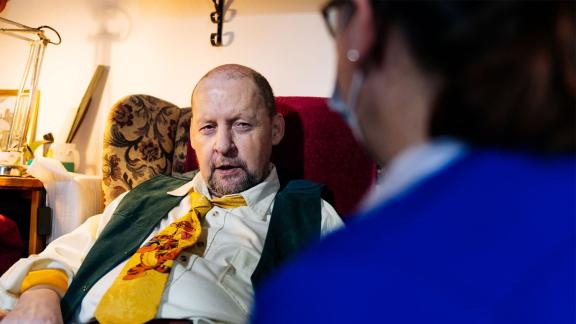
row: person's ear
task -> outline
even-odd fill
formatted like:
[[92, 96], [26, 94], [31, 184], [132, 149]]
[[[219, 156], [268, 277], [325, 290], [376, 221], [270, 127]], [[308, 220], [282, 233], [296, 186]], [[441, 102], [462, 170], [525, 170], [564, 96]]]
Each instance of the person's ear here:
[[365, 61], [370, 54], [375, 44], [375, 29], [373, 12], [373, 8], [369, 0], [352, 0], [355, 10], [350, 19], [343, 32], [346, 39], [347, 49], [346, 55], [349, 61], [358, 63], [359, 64]]
[[192, 118], [190, 122], [189, 135], [189, 139], [191, 147], [196, 151], [196, 143], [194, 133], [192, 130], [193, 128], [193, 120]]
[[277, 145], [282, 139], [284, 135], [285, 127], [285, 121], [282, 114], [280, 113], [276, 113], [272, 118], [272, 143], [273, 145]]

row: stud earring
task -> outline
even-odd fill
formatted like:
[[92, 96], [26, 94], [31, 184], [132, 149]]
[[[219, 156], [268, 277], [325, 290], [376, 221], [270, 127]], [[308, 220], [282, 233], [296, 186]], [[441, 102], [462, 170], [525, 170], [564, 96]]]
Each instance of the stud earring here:
[[349, 49], [346, 54], [347, 59], [351, 62], [356, 62], [359, 58], [359, 54], [358, 50], [354, 49]]

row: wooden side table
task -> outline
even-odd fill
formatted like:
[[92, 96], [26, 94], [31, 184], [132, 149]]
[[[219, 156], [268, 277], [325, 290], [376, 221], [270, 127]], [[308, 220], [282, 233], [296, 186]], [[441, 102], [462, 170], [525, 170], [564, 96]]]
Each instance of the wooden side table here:
[[[39, 218], [39, 210], [44, 207], [45, 195], [44, 187], [41, 181], [35, 178], [29, 177], [18, 177], [0, 176], [0, 213], [1, 213], [17, 222], [23, 239], [28, 242], [28, 254], [36, 254], [40, 252], [44, 249], [46, 242], [46, 237], [49, 233], [49, 229], [41, 228], [50, 226], [51, 219], [43, 219]], [[39, 223], [43, 223], [39, 228]]]

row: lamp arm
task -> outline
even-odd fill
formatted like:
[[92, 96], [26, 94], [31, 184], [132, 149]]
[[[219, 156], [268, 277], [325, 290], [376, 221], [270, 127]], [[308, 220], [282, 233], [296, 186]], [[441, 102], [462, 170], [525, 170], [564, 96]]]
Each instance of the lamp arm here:
[[34, 28], [30, 27], [14, 21], [10, 20], [6, 18], [0, 17], [0, 21], [2, 21], [8, 24], [16, 26], [22, 29], [34, 30]]
[[[10, 25], [18, 27], [19, 28], [0, 28], [0, 33], [1, 33], [20, 39], [33, 42], [38, 40], [42, 40], [43, 42], [50, 43], [58, 46], [61, 42], [61, 37], [59, 33], [53, 28], [49, 26], [41, 26], [36, 28], [30, 27], [8, 19], [0, 17], [0, 22]], [[55, 33], [58, 38], [57, 43], [51, 40], [44, 34], [44, 29], [48, 29]], [[20, 35], [21, 34], [35, 34], [39, 38], [36, 39]]]

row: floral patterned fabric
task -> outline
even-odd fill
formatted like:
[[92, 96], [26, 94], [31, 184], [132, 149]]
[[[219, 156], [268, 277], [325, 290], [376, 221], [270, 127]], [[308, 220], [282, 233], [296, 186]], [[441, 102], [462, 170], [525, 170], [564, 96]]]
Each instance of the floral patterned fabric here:
[[188, 142], [188, 133], [191, 113], [190, 108], [182, 109], [166, 101], [147, 95], [131, 95], [120, 100], [113, 106], [107, 120], [104, 135], [103, 164], [103, 178], [102, 187], [106, 205], [122, 193], [133, 188], [144, 181], [158, 174], [180, 174], [186, 172], [184, 168]]

